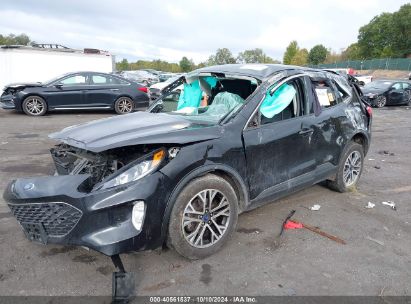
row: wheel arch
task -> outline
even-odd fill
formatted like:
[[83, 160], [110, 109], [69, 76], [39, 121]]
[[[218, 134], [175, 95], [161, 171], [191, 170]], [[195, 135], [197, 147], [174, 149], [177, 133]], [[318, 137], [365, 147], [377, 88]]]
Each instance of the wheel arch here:
[[164, 242], [166, 239], [168, 228], [171, 212], [178, 195], [190, 182], [196, 178], [203, 176], [207, 174], [213, 174], [223, 178], [230, 183], [234, 190], [238, 199], [238, 203], [239, 213], [245, 211], [248, 204], [248, 191], [246, 185], [244, 181], [238, 172], [234, 169], [226, 165], [222, 164], [214, 164], [200, 167], [195, 169], [190, 172], [180, 180], [180, 182], [176, 185], [167, 201], [165, 211], [163, 216], [161, 232], [162, 241]]
[[368, 151], [369, 147], [369, 137], [365, 134], [362, 132], [358, 132], [351, 137], [351, 141], [355, 142], [363, 146], [364, 150], [364, 155], [366, 155]]

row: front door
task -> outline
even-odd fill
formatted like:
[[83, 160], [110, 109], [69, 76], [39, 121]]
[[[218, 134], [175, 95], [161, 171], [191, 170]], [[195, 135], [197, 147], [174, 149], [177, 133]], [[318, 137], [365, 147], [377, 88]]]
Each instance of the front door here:
[[45, 96], [48, 104], [49, 108], [78, 108], [84, 106], [84, 100], [85, 92], [87, 88], [88, 80], [87, 74], [79, 73], [80, 74], [71, 75], [61, 79], [49, 86]]
[[404, 103], [405, 97], [404, 91], [401, 83], [394, 83], [391, 88], [388, 94], [388, 100], [389, 104], [399, 104]]
[[305, 77], [301, 76], [290, 78], [274, 91], [270, 88], [251, 121], [244, 131], [243, 135], [247, 165], [247, 173], [251, 200], [265, 199], [287, 191], [291, 188], [312, 183], [314, 178], [312, 173], [316, 168], [313, 137], [314, 133], [308, 107], [308, 95], [305, 83]]

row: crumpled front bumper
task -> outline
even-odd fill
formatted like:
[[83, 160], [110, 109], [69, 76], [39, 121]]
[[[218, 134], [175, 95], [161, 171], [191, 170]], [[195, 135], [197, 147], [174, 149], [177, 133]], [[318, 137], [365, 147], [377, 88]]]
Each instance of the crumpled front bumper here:
[[0, 104], [1, 108], [6, 109], [14, 109], [16, 108], [14, 100], [15, 100], [15, 96], [11, 94], [2, 94], [0, 98]]
[[[84, 246], [110, 256], [120, 253], [158, 248], [161, 244], [160, 240], [161, 222], [162, 214], [158, 213], [159, 193], [158, 189], [164, 176], [158, 172], [136, 182], [108, 189], [88, 193], [80, 192], [79, 187], [90, 175], [74, 175], [52, 176], [18, 179], [11, 182], [6, 189], [3, 196], [26, 235], [29, 239], [45, 244], [49, 243], [80, 246]], [[133, 205], [137, 201], [145, 201], [146, 211], [144, 222], [140, 231], [133, 226], [131, 219]]]

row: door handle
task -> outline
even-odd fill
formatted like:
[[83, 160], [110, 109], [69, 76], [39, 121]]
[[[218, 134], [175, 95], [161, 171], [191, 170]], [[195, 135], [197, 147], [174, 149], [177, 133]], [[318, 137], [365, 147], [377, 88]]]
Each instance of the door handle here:
[[299, 132], [300, 135], [306, 135], [311, 134], [315, 131], [311, 128], [302, 128]]
[[109, 89], [112, 91], [119, 91], [119, 89]]

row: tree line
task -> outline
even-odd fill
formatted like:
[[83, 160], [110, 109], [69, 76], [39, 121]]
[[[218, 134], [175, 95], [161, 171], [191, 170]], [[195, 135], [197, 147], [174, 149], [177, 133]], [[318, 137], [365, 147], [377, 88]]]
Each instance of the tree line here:
[[[309, 50], [300, 47], [297, 41], [291, 41], [287, 47], [283, 56], [282, 64], [301, 65], [299, 66], [312, 65], [317, 65], [323, 63], [334, 63], [339, 61], [354, 60], [360, 60], [391, 57], [396, 58], [405, 57], [411, 53], [411, 4], [405, 4], [397, 11], [393, 13], [383, 13], [374, 17], [369, 23], [361, 27], [358, 34], [357, 42], [351, 44], [341, 51], [337, 52], [321, 44], [317, 44]], [[144, 61], [140, 60], [135, 63], [128, 63], [125, 59], [117, 65], [119, 70], [130, 69], [151, 68], [165, 71], [178, 72], [186, 72], [198, 68], [211, 65], [237, 63], [280, 63], [280, 61], [271, 58], [265, 54], [263, 50], [259, 48], [248, 50], [241, 52], [235, 57], [228, 48], [220, 48], [204, 62], [197, 65], [190, 59], [183, 57], [178, 64], [173, 63], [171, 68], [163, 64], [168, 63], [157, 60], [153, 61]]]
[[[309, 50], [305, 48], [300, 48], [297, 41], [291, 41], [287, 47], [283, 56], [283, 64], [300, 65], [317, 65], [323, 63], [334, 63], [339, 61], [352, 60], [360, 60], [378, 58], [395, 57], [399, 58], [404, 57], [411, 53], [411, 4], [405, 4], [397, 11], [393, 13], [383, 13], [375, 17], [367, 24], [361, 27], [358, 34], [357, 42], [351, 44], [339, 53], [321, 44], [317, 44]], [[116, 63], [117, 70], [126, 70], [153, 69], [168, 72], [186, 72], [206, 66], [235, 63], [279, 63], [281, 62], [270, 57], [260, 48], [251, 49], [240, 52], [236, 56], [227, 48], [218, 48], [214, 54], [209, 56], [207, 60], [198, 64], [185, 56], [177, 63], [172, 63], [162, 60], [139, 60], [135, 62], [130, 62], [126, 59]], [[11, 45], [15, 44], [24, 45], [35, 43], [25, 34], [16, 35], [10, 34], [7, 36], [0, 35], [0, 45]]]
[[29, 37], [25, 34], [16, 35], [14, 34], [10, 34], [6, 36], [4, 36], [0, 34], [0, 45], [28, 45], [35, 42], [32, 42]]
[[216, 50], [215, 54], [209, 56], [207, 60], [196, 65], [193, 60], [188, 58], [185, 56], [177, 63], [171, 63], [161, 60], [151, 60], [153, 61], [140, 60], [129, 63], [127, 59], [123, 59], [122, 61], [118, 62], [116, 66], [118, 70], [127, 70], [150, 69], [171, 72], [188, 72], [198, 68], [212, 65], [216, 65], [238, 63], [280, 63], [280, 61], [272, 59], [272, 58], [265, 54], [263, 50], [259, 48], [248, 50], [241, 52], [235, 57], [228, 48], [220, 48]]
[[401, 58], [411, 54], [411, 4], [405, 4], [397, 11], [393, 13], [383, 13], [375, 17], [367, 24], [361, 27], [358, 34], [357, 42], [351, 44], [339, 53], [335, 52], [321, 44], [316, 45], [309, 51], [304, 48], [300, 49], [298, 45], [297, 41], [292, 41], [288, 46], [284, 54], [283, 61], [284, 64], [304, 65], [317, 65], [323, 63], [334, 63], [339, 61], [354, 60], [362, 60], [380, 58]]

